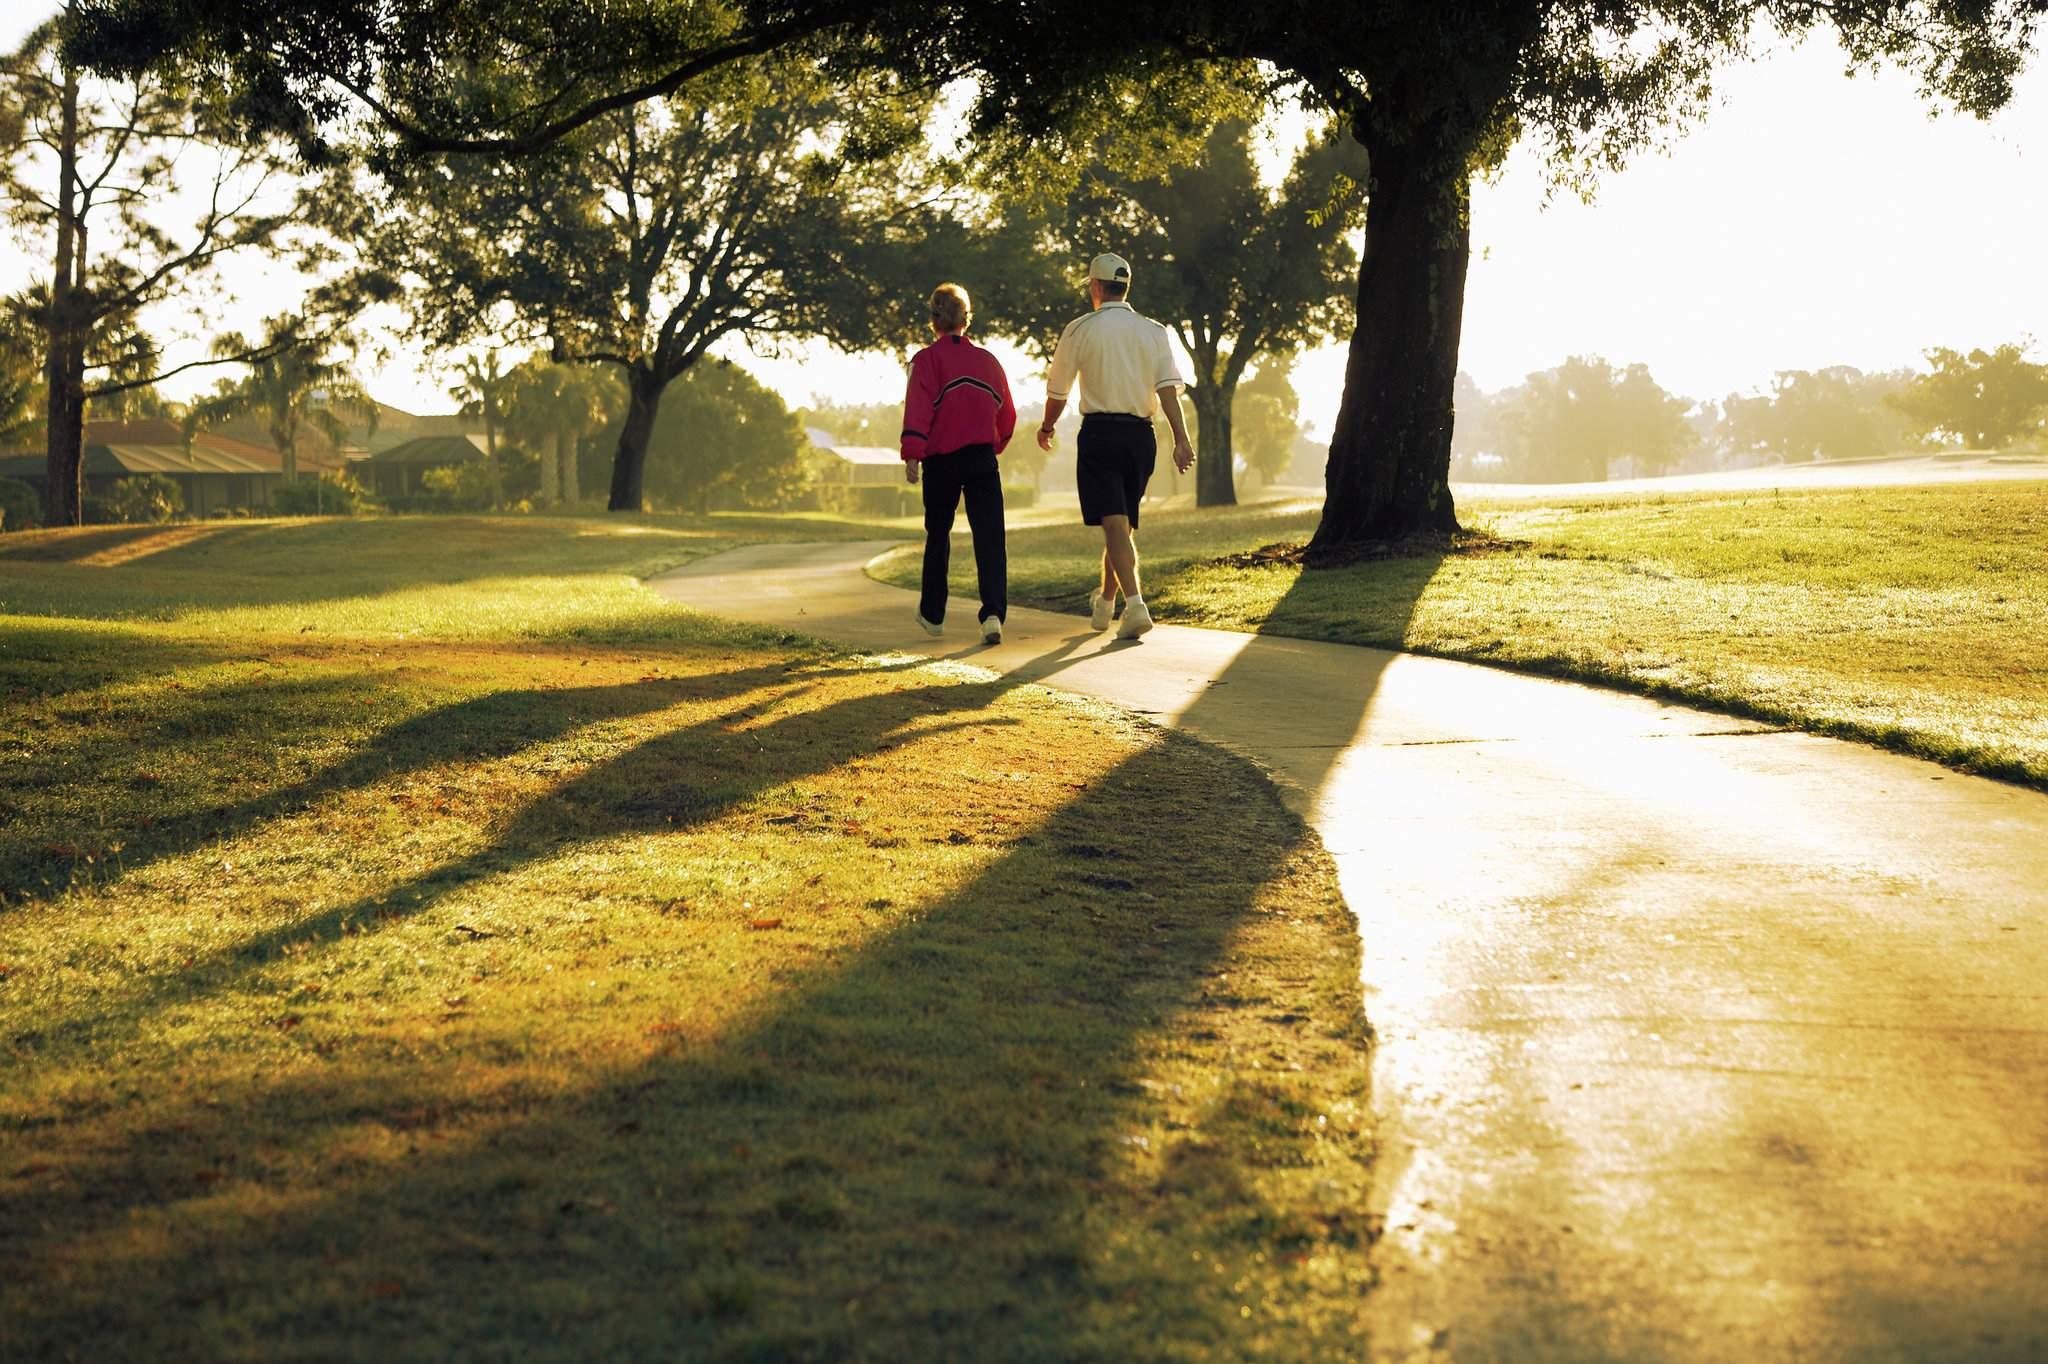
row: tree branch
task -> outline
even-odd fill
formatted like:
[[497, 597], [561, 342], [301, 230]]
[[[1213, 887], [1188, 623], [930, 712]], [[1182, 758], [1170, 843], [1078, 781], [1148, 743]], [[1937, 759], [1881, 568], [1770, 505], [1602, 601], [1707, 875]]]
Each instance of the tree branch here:
[[[426, 153], [483, 153], [518, 156], [539, 150], [606, 114], [673, 93], [695, 78], [738, 60], [767, 53], [787, 43], [818, 34], [847, 20], [829, 11], [771, 25], [696, 54], [658, 78], [597, 98], [524, 134], [508, 136], [457, 136], [436, 132], [412, 120], [370, 92], [362, 83], [331, 73], [328, 78], [359, 100], [412, 151]], [[555, 104], [562, 97], [559, 93], [546, 103]]]
[[[191, 361], [149, 377], [102, 385], [86, 390], [85, 398], [101, 398], [153, 385], [193, 369], [239, 363], [257, 363], [275, 356], [300, 343], [298, 337], [289, 340], [269, 343], [238, 353], [215, 358]], [[104, 364], [87, 368], [107, 368]]]

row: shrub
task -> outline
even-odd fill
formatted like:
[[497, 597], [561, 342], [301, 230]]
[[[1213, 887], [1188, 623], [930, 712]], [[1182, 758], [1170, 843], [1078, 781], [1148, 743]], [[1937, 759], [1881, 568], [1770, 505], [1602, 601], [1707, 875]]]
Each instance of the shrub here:
[[271, 511], [277, 515], [290, 516], [330, 515], [335, 516], [357, 516], [376, 512], [382, 509], [374, 497], [346, 472], [299, 479], [276, 488], [271, 495]]
[[162, 474], [149, 474], [124, 478], [114, 482], [106, 493], [89, 495], [84, 499], [83, 518], [89, 524], [156, 524], [168, 521], [185, 510], [182, 489], [175, 481]]
[[1037, 487], [1030, 484], [1005, 484], [1001, 488], [1006, 509], [1022, 509], [1032, 507], [1036, 503], [1038, 495]]
[[489, 469], [485, 460], [477, 459], [458, 464], [425, 470], [421, 476], [421, 485], [425, 491], [436, 496], [440, 506], [453, 511], [475, 511], [488, 510], [493, 502]]
[[40, 500], [31, 486], [19, 480], [0, 478], [0, 531], [27, 529], [40, 523]]

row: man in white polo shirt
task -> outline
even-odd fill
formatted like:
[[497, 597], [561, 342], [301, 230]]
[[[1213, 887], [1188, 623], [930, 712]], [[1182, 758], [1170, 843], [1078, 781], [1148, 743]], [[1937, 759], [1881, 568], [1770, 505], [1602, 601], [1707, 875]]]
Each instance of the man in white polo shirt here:
[[1103, 528], [1105, 548], [1100, 586], [1091, 596], [1091, 623], [1097, 631], [1108, 627], [1119, 587], [1126, 601], [1118, 638], [1135, 639], [1153, 624], [1142, 596], [1134, 538], [1141, 499], [1157, 458], [1152, 417], [1163, 409], [1174, 436], [1173, 460], [1184, 474], [1196, 458], [1185, 427], [1179, 394], [1185, 383], [1163, 326], [1136, 313], [1127, 300], [1131, 279], [1130, 265], [1119, 256], [1104, 253], [1091, 262], [1088, 284], [1093, 311], [1069, 324], [1062, 333], [1050, 365], [1045, 413], [1037, 438], [1040, 449], [1051, 450], [1055, 425], [1078, 378], [1083, 421], [1077, 444], [1077, 478], [1084, 523]]

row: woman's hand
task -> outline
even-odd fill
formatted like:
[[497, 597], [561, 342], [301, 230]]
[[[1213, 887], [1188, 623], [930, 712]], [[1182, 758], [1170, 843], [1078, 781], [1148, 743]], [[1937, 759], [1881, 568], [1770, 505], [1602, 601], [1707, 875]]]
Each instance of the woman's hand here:
[[913, 460], [904, 460], [906, 483], [910, 485], [917, 485], [919, 481], [919, 474], [920, 462]]

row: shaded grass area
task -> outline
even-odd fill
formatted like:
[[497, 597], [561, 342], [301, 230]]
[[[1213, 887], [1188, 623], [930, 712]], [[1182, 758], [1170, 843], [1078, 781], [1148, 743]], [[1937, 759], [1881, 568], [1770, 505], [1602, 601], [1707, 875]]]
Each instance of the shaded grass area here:
[[538, 633], [582, 608], [576, 593], [512, 596], [500, 590], [510, 581], [545, 577], [586, 588], [593, 574], [633, 581], [740, 543], [872, 538], [882, 525], [822, 516], [711, 515], [707, 516], [449, 517], [230, 521], [160, 526], [109, 526], [70, 531], [13, 533], [0, 538], [0, 613], [183, 622], [200, 630], [227, 632], [309, 624], [313, 616], [291, 621], [266, 615], [266, 608], [295, 604], [324, 606], [324, 628], [434, 631], [440, 634]]
[[[1354, 1355], [1371, 1235], [1362, 1208], [1370, 1153], [1355, 931], [1324, 853], [1248, 765], [1105, 709], [949, 666], [842, 656], [654, 604], [602, 562], [570, 574], [551, 561], [491, 570], [499, 608], [450, 638], [425, 623], [460, 613], [479, 579], [251, 608], [189, 606], [173, 621], [0, 617], [0, 733], [9, 736], [0, 951], [0, 1356], [258, 1357], [317, 1356], [789, 1359], [1311, 1359]], [[1160, 832], [1200, 822], [1205, 838], [1158, 857]], [[365, 556], [356, 574], [403, 572]]]
[[[1162, 620], [1388, 647], [1492, 663], [1611, 685], [1894, 748], [1987, 775], [2048, 787], [2048, 482], [1772, 494], [1465, 504], [1466, 524], [1522, 546], [1303, 572], [1297, 564], [1224, 562], [1269, 544], [1305, 540], [1318, 509], [1304, 502], [1147, 517], [1142, 534], [1148, 601]], [[1079, 528], [1021, 533], [1010, 540], [1011, 599], [1060, 610], [1083, 611], [1100, 544]], [[916, 558], [900, 550], [876, 570], [887, 581], [915, 584]]]

